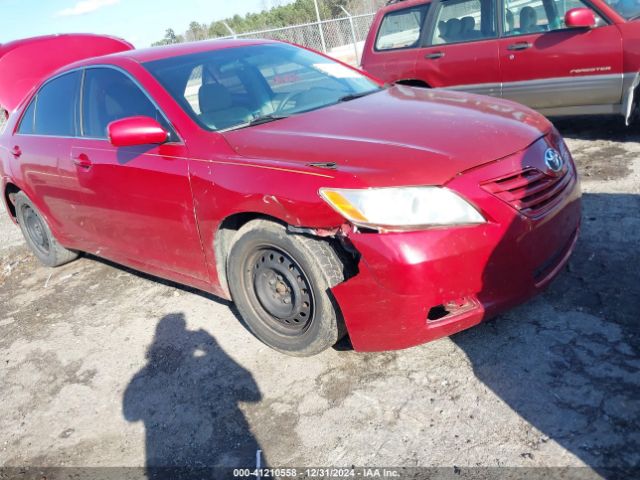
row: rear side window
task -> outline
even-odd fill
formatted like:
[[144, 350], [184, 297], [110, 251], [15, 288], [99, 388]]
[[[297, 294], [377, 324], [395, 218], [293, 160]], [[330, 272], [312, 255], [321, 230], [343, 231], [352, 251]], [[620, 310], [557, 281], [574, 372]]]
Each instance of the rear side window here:
[[81, 72], [73, 72], [56, 78], [44, 85], [33, 99], [22, 120], [19, 132], [24, 133], [48, 136], [62, 136], [71, 137], [76, 136], [78, 128], [77, 104], [81, 76]]
[[22, 118], [18, 131], [18, 133], [23, 134], [34, 134], [35, 112], [35, 108], [37, 101], [37, 97], [34, 97]]
[[107, 126], [113, 121], [134, 116], [146, 116], [156, 119], [170, 134], [170, 139], [175, 140], [176, 135], [155, 106], [140, 88], [126, 75], [116, 70], [109, 68], [92, 68], [85, 71], [82, 112], [83, 116], [83, 136], [98, 139], [107, 139]]
[[376, 42], [376, 50], [389, 50], [414, 47], [417, 46], [419, 41], [423, 22], [430, 4], [426, 4], [421, 6], [390, 12], [383, 19], [378, 34]]
[[446, 0], [440, 4], [432, 39], [432, 45], [465, 42], [487, 39], [496, 37], [497, 31], [495, 24], [494, 2], [487, 0]]

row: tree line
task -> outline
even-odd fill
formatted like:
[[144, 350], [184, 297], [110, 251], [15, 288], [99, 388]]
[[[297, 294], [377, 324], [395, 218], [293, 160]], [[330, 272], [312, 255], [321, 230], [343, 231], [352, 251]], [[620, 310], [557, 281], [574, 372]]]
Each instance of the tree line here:
[[[156, 46], [228, 36], [231, 34], [225, 23], [236, 33], [250, 32], [301, 24], [317, 21], [314, 0], [263, 0], [263, 11], [256, 13], [249, 13], [243, 16], [238, 15], [222, 20], [213, 21], [209, 24], [196, 21], [191, 22], [188, 30], [182, 34], [178, 34], [171, 28], [167, 29], [164, 38], [152, 45]], [[341, 6], [354, 15], [373, 12], [387, 1], [384, 0], [318, 0], [321, 19], [330, 19], [346, 16]]]

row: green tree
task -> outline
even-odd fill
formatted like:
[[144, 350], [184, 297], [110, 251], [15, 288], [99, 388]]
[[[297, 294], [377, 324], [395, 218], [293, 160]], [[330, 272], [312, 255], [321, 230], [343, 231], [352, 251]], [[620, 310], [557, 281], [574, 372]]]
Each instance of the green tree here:
[[[292, 1], [282, 0], [264, 0], [263, 5], [264, 10], [259, 13], [249, 13], [244, 16], [236, 15], [232, 17], [206, 25], [193, 20], [184, 36], [172, 36], [180, 41], [190, 41], [230, 36], [230, 32], [226, 28], [222, 22], [226, 22], [235, 33], [250, 32], [296, 25], [316, 21], [316, 16], [314, 0], [296, 0]], [[385, 0], [318, 0], [321, 19], [325, 20], [345, 16], [340, 6], [346, 8], [352, 15], [373, 12], [387, 1]], [[156, 43], [162, 45], [171, 43], [168, 29], [164, 39]], [[274, 5], [271, 9], [267, 7]]]
[[176, 35], [173, 29], [170, 28], [166, 30], [165, 37], [161, 40], [157, 42], [153, 43], [153, 46], [158, 46], [174, 44], [179, 43], [184, 41], [184, 38], [180, 35]]

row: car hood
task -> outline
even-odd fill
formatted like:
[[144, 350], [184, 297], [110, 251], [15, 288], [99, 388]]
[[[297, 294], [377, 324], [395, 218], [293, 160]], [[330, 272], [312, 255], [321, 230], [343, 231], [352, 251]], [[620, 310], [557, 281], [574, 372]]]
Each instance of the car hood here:
[[246, 157], [306, 163], [335, 162], [337, 171], [352, 174], [366, 186], [443, 184], [460, 172], [507, 156], [525, 148], [550, 131], [552, 126], [544, 117], [525, 107], [505, 100], [444, 90], [431, 90], [402, 86], [395, 86], [372, 95], [262, 125], [226, 132], [224, 136], [237, 153]]

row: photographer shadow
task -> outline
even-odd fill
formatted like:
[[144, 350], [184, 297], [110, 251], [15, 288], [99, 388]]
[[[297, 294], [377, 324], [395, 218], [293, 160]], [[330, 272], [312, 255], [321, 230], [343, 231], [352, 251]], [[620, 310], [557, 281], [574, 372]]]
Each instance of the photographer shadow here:
[[219, 478], [223, 472], [233, 468], [255, 468], [256, 454], [260, 448], [240, 407], [238, 402], [260, 402], [261, 394], [251, 374], [231, 359], [219, 346], [214, 338], [204, 330], [192, 331], [187, 329], [184, 315], [180, 313], [164, 316], [158, 324], [153, 342], [146, 353], [147, 363], [130, 381], [123, 398], [123, 415], [130, 422], [143, 421], [146, 434], [146, 470], [149, 479], [182, 479]]
[[[580, 461], [605, 478], [638, 478], [640, 459], [640, 362], [638, 350], [640, 308], [635, 300], [640, 298], [640, 276], [636, 267], [640, 259], [636, 245], [640, 234], [640, 196], [629, 194], [584, 194], [583, 199], [584, 220], [579, 241], [568, 265], [543, 294], [532, 302], [537, 308], [522, 307], [509, 312], [499, 319], [453, 336], [452, 340], [467, 356], [476, 378], [531, 426], [527, 433], [528, 441], [521, 454], [523, 465], [536, 466], [548, 452], [546, 442], [555, 442]], [[493, 256], [503, 258], [508, 245], [500, 244]], [[491, 258], [484, 275], [490, 271]]]

